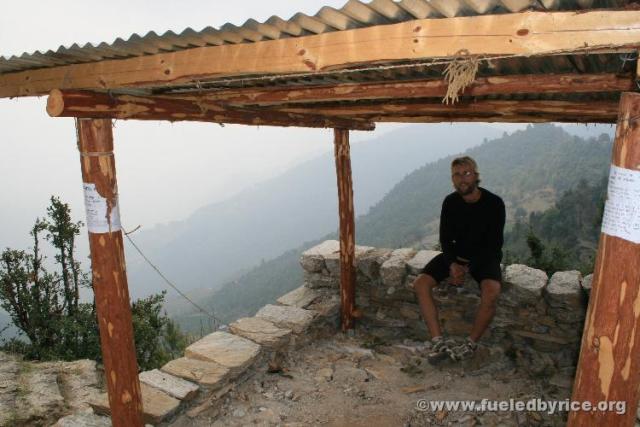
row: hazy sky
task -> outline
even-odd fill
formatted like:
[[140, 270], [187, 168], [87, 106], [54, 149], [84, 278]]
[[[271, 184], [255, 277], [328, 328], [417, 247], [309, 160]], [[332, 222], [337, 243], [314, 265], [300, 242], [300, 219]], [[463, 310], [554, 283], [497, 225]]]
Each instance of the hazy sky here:
[[[183, 218], [202, 205], [225, 198], [241, 189], [279, 173], [297, 162], [333, 149], [332, 131], [289, 128], [260, 128], [232, 125], [127, 121], [117, 121], [114, 133], [122, 221], [127, 230], [139, 225], [148, 228], [155, 224]], [[313, 14], [323, 5], [340, 7], [345, 0], [297, 1], [272, 0], [268, 2], [246, 0], [222, 1], [84, 1], [37, 2], [25, 0], [5, 3], [0, 18], [0, 55], [7, 57], [37, 50], [45, 51], [63, 45], [111, 42], [117, 37], [127, 38], [134, 33], [143, 35], [152, 30], [161, 33], [170, 29], [178, 33], [188, 27], [199, 30], [207, 26], [218, 27], [227, 22], [240, 25], [249, 18], [264, 21], [274, 14], [287, 19], [297, 12]], [[71, 204], [75, 217], [84, 221], [83, 195], [73, 119], [67, 118], [49, 118], [45, 111], [46, 98], [0, 99], [0, 167], [4, 185], [0, 186], [0, 248], [22, 246], [28, 242], [27, 233], [35, 218], [44, 214], [50, 195], [55, 194]], [[359, 132], [352, 135], [353, 142], [370, 136]]]

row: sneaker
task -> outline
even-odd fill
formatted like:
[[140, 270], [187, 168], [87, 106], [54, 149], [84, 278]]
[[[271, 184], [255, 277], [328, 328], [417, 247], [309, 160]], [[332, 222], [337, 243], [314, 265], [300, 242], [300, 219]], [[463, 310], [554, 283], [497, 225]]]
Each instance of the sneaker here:
[[428, 362], [433, 365], [437, 364], [447, 359], [453, 359], [452, 355], [452, 351], [451, 347], [452, 343], [451, 341], [442, 337], [438, 337], [437, 339], [432, 340], [432, 345], [431, 350], [427, 356]]
[[474, 355], [479, 345], [468, 337], [463, 343], [452, 348], [451, 349], [451, 358], [455, 361], [460, 361], [472, 358]]

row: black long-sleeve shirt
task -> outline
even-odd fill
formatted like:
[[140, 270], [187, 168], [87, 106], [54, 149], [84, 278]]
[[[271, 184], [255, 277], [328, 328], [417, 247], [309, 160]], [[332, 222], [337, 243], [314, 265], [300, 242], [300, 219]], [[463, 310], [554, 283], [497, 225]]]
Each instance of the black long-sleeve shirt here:
[[449, 194], [443, 202], [440, 221], [440, 241], [442, 249], [448, 264], [453, 262], [460, 258], [474, 262], [483, 262], [491, 260], [501, 261], [502, 257], [503, 235], [505, 220], [505, 206], [501, 198], [485, 189], [479, 187], [482, 196], [475, 203], [468, 203], [456, 192]]

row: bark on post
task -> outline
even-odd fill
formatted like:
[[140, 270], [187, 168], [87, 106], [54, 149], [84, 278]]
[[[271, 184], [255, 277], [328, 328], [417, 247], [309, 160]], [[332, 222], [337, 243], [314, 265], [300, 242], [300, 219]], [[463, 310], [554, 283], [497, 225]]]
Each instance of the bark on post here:
[[341, 324], [343, 332], [354, 327], [353, 314], [355, 307], [355, 284], [356, 280], [355, 259], [355, 228], [351, 166], [349, 140], [349, 131], [345, 129], [334, 129], [334, 139], [339, 205], [340, 243], [340, 259], [341, 277], [340, 281], [341, 299]]
[[77, 119], [78, 145], [80, 155], [92, 264], [93, 286], [100, 332], [101, 347], [104, 363], [113, 427], [133, 427], [143, 426], [142, 404], [133, 334], [132, 320], [123, 247], [123, 238], [120, 224], [117, 186], [113, 148], [112, 123], [110, 119]]
[[[638, 203], [638, 192], [628, 191], [630, 180], [638, 180], [640, 165], [640, 94], [622, 93], [612, 159], [612, 172], [609, 180], [608, 197], [593, 278], [593, 284], [583, 334], [579, 362], [571, 401], [578, 402], [589, 401], [593, 405], [606, 401], [626, 401], [626, 413], [618, 415], [615, 410], [601, 411], [571, 410], [568, 426], [634, 426], [640, 380], [640, 267], [640, 246], [637, 237], [633, 237], [633, 228], [639, 224], [639, 214], [625, 209]], [[617, 211], [620, 216], [613, 215]]]

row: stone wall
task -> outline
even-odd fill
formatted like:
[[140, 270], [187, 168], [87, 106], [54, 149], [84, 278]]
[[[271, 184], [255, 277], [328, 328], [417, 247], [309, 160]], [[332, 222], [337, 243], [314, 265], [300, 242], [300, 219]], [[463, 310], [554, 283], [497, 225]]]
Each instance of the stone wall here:
[[[333, 335], [339, 329], [339, 242], [327, 241], [303, 253], [301, 260], [305, 281], [303, 285], [260, 309], [254, 316], [240, 319], [190, 345], [183, 357], [170, 361], [160, 369], [140, 373], [140, 377], [145, 423], [165, 425], [180, 417], [180, 425], [215, 407], [221, 407], [223, 397], [260, 371], [277, 369], [283, 356], [320, 337]], [[521, 265], [511, 265], [504, 268], [504, 282], [494, 321], [481, 343], [486, 357], [511, 358], [533, 376], [564, 378], [569, 387], [576, 363], [591, 277], [582, 278], [577, 271], [558, 272], [549, 279], [544, 272]], [[391, 250], [368, 247], [356, 247], [357, 275], [356, 303], [364, 317], [357, 322], [357, 328], [383, 341], [425, 340], [429, 338], [411, 285], [422, 267], [439, 252], [418, 251], [408, 248]], [[61, 374], [51, 375], [51, 364], [42, 364], [45, 373], [57, 383], [62, 377], [64, 399], [53, 393], [49, 399], [57, 405], [55, 411], [41, 402], [35, 406], [48, 408], [47, 423], [64, 414], [55, 425], [59, 427], [109, 426], [109, 404], [102, 382], [97, 380], [95, 362], [79, 361], [80, 365], [90, 364], [89, 373], [78, 373], [79, 379], [68, 378]], [[470, 279], [464, 286], [456, 287], [443, 284], [435, 291], [444, 330], [452, 336], [467, 336], [479, 301], [479, 286]], [[0, 407], [6, 416], [0, 416], [0, 426], [11, 425], [17, 420], [46, 419], [39, 413], [32, 416], [8, 410], [43, 393], [40, 386], [18, 391], [12, 384], [23, 383], [19, 361], [0, 353], [0, 378], [6, 386], [0, 388]], [[40, 376], [30, 374], [35, 368], [29, 368], [23, 376], [31, 383], [41, 384]], [[73, 406], [66, 399], [78, 395]], [[89, 405], [95, 413], [87, 412]]]
[[[590, 276], [583, 278], [578, 271], [557, 272], [550, 278], [542, 271], [523, 265], [515, 264], [503, 267], [503, 286], [494, 320], [482, 340], [483, 344], [497, 347], [534, 375], [551, 375], [557, 370], [571, 370], [576, 366], [591, 280]], [[410, 248], [386, 249], [356, 246], [357, 275], [356, 306], [364, 312], [358, 326], [370, 329], [371, 333], [383, 339], [402, 338], [429, 339], [428, 332], [421, 317], [416, 297], [411, 285], [425, 264], [440, 252], [426, 250], [416, 251]], [[463, 286], [451, 286], [443, 283], [433, 292], [440, 311], [440, 320], [444, 330], [451, 336], [466, 336], [470, 331], [479, 301], [479, 285], [470, 277]], [[331, 239], [303, 253], [300, 261], [304, 270], [305, 286], [313, 289], [328, 288], [337, 291], [339, 287], [339, 243]]]

